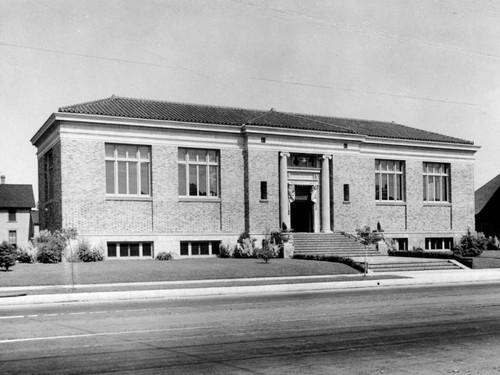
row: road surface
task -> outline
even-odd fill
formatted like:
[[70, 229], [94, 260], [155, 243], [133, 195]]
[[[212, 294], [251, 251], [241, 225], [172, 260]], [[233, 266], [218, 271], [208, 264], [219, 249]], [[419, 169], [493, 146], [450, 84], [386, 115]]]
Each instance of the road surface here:
[[0, 308], [0, 373], [5, 374], [34, 373], [38, 374], [83, 373], [158, 374], [500, 374], [500, 283], [474, 286], [393, 288], [291, 294], [101, 303], [82, 303]]

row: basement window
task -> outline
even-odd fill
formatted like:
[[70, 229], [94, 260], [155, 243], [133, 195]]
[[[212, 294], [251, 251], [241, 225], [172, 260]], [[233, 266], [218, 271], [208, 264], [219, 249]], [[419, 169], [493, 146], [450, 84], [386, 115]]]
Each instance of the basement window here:
[[397, 250], [403, 251], [407, 251], [408, 249], [408, 239], [406, 238], [394, 238], [395, 244], [397, 246]]
[[444, 237], [442, 238], [426, 238], [425, 241], [426, 246], [426, 250], [451, 250], [453, 246], [453, 238], [449, 237]]
[[153, 242], [107, 242], [107, 254], [108, 258], [152, 258], [154, 254], [153, 251]]
[[219, 251], [220, 241], [180, 241], [180, 256], [203, 256], [218, 255]]

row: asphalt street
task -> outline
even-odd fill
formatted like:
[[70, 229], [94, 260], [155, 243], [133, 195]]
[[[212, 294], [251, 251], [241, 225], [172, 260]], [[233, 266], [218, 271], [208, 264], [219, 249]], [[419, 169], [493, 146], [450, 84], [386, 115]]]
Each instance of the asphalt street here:
[[462, 373], [467, 374], [500, 374], [500, 284], [370, 289], [262, 295], [96, 303], [81, 303], [0, 307], [0, 370], [2, 374], [126, 373], [135, 374], [432, 374]]

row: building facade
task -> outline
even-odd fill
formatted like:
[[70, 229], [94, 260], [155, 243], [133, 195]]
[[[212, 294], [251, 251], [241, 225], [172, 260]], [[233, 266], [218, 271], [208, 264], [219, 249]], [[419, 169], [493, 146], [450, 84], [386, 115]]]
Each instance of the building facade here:
[[352, 232], [365, 225], [376, 227], [379, 222], [387, 236], [396, 240], [400, 248], [421, 247], [425, 249], [447, 248], [469, 228], [474, 228], [474, 155], [478, 148], [470, 142], [392, 123], [355, 120], [271, 111], [262, 111], [112, 97], [107, 99], [61, 108], [49, 118], [31, 140], [38, 151], [40, 229], [76, 228], [81, 235], [106, 247], [108, 257], [151, 257], [160, 251], [170, 251], [180, 256], [215, 255], [220, 241], [235, 242], [242, 230], [258, 237], [267, 229], [275, 230], [285, 227], [296, 232], [328, 233], [334, 231]]

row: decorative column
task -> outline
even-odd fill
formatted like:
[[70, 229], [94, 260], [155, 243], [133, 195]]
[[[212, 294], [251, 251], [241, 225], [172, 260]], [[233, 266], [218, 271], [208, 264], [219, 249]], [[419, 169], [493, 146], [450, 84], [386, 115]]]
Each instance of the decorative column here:
[[313, 203], [313, 232], [315, 233], [319, 233], [321, 229], [320, 228], [320, 218], [319, 199], [318, 201], [319, 195], [319, 185], [313, 185], [311, 188], [311, 200]]
[[289, 202], [288, 193], [288, 184], [287, 163], [287, 159], [291, 155], [288, 153], [280, 152], [280, 168], [279, 172], [280, 204], [280, 229], [284, 222], [289, 230], [290, 228]]
[[321, 178], [321, 232], [326, 233], [331, 233], [330, 214], [330, 176], [329, 161], [333, 157], [330, 155], [324, 155], [320, 158], [322, 159]]

